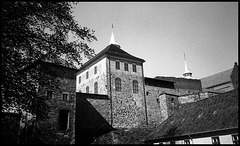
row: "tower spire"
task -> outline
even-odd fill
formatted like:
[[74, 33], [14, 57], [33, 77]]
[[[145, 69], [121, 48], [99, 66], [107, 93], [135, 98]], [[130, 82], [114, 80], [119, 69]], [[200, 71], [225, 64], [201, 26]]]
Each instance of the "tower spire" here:
[[185, 55], [185, 51], [184, 54], [184, 58], [185, 66], [185, 70], [183, 74], [184, 77], [187, 78], [192, 78], [192, 74], [189, 70], [187, 64]]
[[109, 45], [110, 44], [114, 44], [119, 45], [116, 41], [114, 36], [113, 29], [113, 22], [112, 25], [112, 31], [110, 41]]

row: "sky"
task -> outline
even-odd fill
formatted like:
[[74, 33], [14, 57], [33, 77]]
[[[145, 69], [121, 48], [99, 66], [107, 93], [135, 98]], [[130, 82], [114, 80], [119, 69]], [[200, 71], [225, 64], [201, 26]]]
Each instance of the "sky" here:
[[184, 69], [184, 51], [189, 71], [192, 72], [192, 79], [199, 79], [234, 67], [234, 62], [238, 62], [238, 2], [78, 2], [78, 4], [73, 6], [74, 18], [80, 26], [89, 28], [95, 31], [95, 35], [99, 41], [91, 42], [90, 47], [94, 49], [96, 54], [98, 53], [109, 45], [112, 28], [112, 22], [114, 27], [113, 31], [116, 41], [123, 50], [134, 56], [144, 59], [147, 62], [143, 62], [144, 76], [152, 78], [159, 76], [183, 77]]

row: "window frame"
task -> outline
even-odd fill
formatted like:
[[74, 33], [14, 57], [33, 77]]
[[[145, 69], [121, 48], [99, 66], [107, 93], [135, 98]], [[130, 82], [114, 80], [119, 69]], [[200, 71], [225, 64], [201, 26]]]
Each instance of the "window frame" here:
[[190, 142], [190, 139], [185, 139], [184, 142], [184, 144], [188, 145], [192, 144]]
[[[52, 90], [48, 90], [47, 92], [46, 90], [46, 94], [47, 98], [52, 99], [54, 98], [53, 93], [53, 91]], [[49, 94], [50, 93], [52, 94]], [[49, 97], [49, 95], [50, 95], [50, 96]]]
[[[69, 99], [69, 93], [67, 92], [63, 92], [62, 95], [62, 101], [69, 101], [70, 97]], [[67, 96], [65, 100], [64, 95], [68, 95]]]
[[[63, 109], [59, 110], [59, 130], [67, 131], [65, 130], [69, 129], [70, 123], [70, 110], [66, 110]], [[63, 119], [64, 114], [67, 114], [67, 117], [66, 118], [68, 119], [64, 119], [64, 121], [63, 121]], [[64, 123], [65, 124], [67, 125], [63, 125], [63, 124], [62, 122], [61, 124], [62, 121], [65, 122], [67, 123]], [[66, 122], [65, 120], [66, 120], [67, 120]]]
[[[238, 137], [238, 134], [233, 134], [233, 135], [231, 135], [232, 136], [232, 141], [234, 145], [238, 145], [239, 144], [239, 137]], [[236, 137], [234, 138], [234, 137]], [[236, 138], [236, 139], [235, 139]]]
[[133, 92], [134, 94], [138, 94], [139, 92], [138, 85], [138, 81], [137, 80], [133, 80], [132, 84], [133, 86]]
[[132, 70], [133, 72], [137, 72], [137, 68], [136, 64], [132, 64]]
[[115, 65], [117, 70], [120, 70], [120, 62], [119, 61], [115, 61]]
[[89, 77], [89, 72], [87, 70], [86, 75], [86, 79], [90, 78]]
[[213, 136], [215, 137], [211, 137], [212, 141], [212, 144], [220, 144], [220, 140], [219, 136]]
[[125, 71], [129, 71], [128, 67], [128, 63], [124, 63], [124, 69]]
[[95, 82], [94, 85], [94, 94], [98, 94], [98, 82]]
[[120, 92], [121, 92], [122, 88], [121, 87], [121, 79], [119, 78], [115, 78], [115, 91]]
[[97, 66], [95, 66], [94, 69], [94, 74], [97, 74]]
[[87, 87], [86, 85], [86, 93], [89, 93], [89, 89], [90, 90], [88, 85]]
[[80, 85], [81, 82], [81, 76], [78, 77], [79, 83]]

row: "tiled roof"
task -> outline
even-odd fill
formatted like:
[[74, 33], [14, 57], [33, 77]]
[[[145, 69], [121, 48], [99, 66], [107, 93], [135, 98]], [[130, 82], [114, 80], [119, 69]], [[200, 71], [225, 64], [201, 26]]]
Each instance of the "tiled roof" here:
[[168, 81], [174, 82], [174, 85], [175, 89], [187, 89], [196, 90], [200, 90], [202, 89], [201, 82], [199, 79], [190, 79], [182, 78], [172, 77], [160, 76], [156, 76], [155, 79], [163, 80]]
[[196, 133], [225, 129], [234, 128], [238, 127], [238, 88], [237, 90], [233, 90], [225, 93], [201, 100], [197, 102], [181, 104], [179, 109], [172, 115], [162, 123], [149, 133], [145, 140], [148, 141], [156, 139], [160, 139], [170, 137], [174, 137], [191, 134]]
[[228, 82], [232, 81], [231, 80], [230, 76], [231, 76], [233, 68], [226, 70], [212, 75], [199, 79], [201, 80], [202, 88], [207, 88], [222, 84]]
[[139, 62], [144, 62], [146, 61], [142, 59], [137, 57], [133, 56], [121, 49], [119, 45], [109, 44], [111, 45], [108, 45], [105, 49], [100, 52], [95, 56], [84, 64], [83, 65], [80, 69], [80, 70], [84, 69], [84, 68], [100, 58], [106, 55], [118, 57], [128, 59]]

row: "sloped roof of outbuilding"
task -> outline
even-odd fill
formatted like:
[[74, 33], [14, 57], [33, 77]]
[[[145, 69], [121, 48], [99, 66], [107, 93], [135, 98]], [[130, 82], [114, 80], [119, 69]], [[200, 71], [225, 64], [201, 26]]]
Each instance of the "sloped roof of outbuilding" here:
[[197, 102], [182, 104], [179, 109], [172, 115], [162, 123], [149, 133], [145, 140], [146, 141], [152, 141], [157, 139], [161, 139], [169, 137], [174, 137], [209, 131], [222, 130], [220, 129], [238, 128], [238, 89], [236, 89], [225, 93], [208, 98], [201, 100]]
[[212, 87], [218, 85], [220, 85], [224, 83], [230, 82], [231, 80], [230, 76], [231, 76], [233, 69], [233, 68], [226, 70], [212, 75], [199, 79], [201, 80], [202, 88], [207, 88]]

